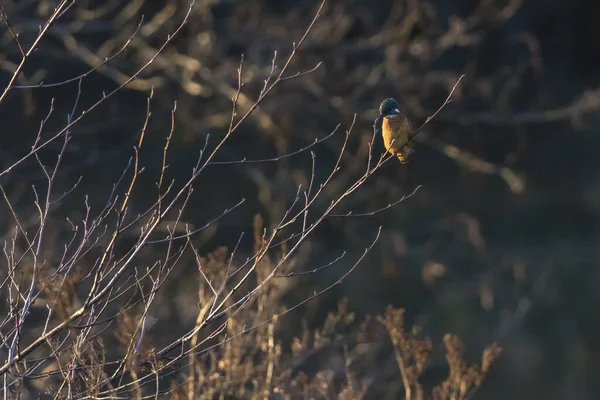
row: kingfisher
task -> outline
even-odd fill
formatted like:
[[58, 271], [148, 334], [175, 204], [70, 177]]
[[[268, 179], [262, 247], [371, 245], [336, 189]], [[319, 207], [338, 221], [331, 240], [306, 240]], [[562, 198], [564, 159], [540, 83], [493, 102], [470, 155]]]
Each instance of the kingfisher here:
[[382, 136], [386, 150], [398, 158], [402, 164], [408, 163], [408, 156], [414, 151], [411, 145], [411, 141], [413, 132], [412, 125], [408, 119], [399, 109], [398, 102], [392, 98], [387, 98], [381, 104], [379, 108], [380, 116], [382, 120]]

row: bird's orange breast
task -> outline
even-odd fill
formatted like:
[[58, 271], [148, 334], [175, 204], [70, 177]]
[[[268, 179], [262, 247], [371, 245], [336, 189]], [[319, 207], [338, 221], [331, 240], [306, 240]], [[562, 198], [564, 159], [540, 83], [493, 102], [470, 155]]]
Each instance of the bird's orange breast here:
[[382, 132], [385, 148], [392, 153], [396, 153], [406, 145], [410, 138], [410, 126], [406, 117], [401, 114], [394, 115], [396, 116], [383, 118], [382, 127]]

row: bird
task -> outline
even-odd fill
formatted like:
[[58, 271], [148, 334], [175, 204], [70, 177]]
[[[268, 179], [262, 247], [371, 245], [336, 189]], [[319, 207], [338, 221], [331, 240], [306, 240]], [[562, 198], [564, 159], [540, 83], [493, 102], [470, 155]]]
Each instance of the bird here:
[[408, 163], [408, 157], [414, 150], [411, 145], [413, 134], [412, 125], [408, 119], [399, 109], [398, 102], [393, 98], [387, 98], [381, 104], [379, 108], [379, 119], [382, 119], [382, 135], [385, 148], [389, 152], [398, 158], [402, 164]]

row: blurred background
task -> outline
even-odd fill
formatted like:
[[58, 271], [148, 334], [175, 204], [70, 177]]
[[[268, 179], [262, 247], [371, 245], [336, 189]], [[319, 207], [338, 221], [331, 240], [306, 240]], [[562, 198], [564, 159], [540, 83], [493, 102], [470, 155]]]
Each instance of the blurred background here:
[[[476, 361], [483, 347], [495, 341], [505, 350], [475, 398], [498, 399], [592, 399], [600, 396], [597, 367], [600, 362], [598, 307], [600, 300], [600, 162], [596, 151], [600, 146], [600, 3], [581, 0], [329, 0], [293, 63], [289, 73], [308, 70], [322, 63], [314, 72], [285, 82], [276, 88], [217, 154], [218, 161], [278, 157], [297, 150], [332, 132], [339, 122], [341, 130], [315, 148], [317, 178], [325, 176], [337, 158], [344, 134], [356, 117], [340, 174], [322, 202], [328, 203], [340, 188], [362, 174], [379, 102], [394, 96], [415, 126], [420, 126], [443, 102], [461, 74], [465, 74], [450, 103], [423, 130], [408, 164], [389, 162], [366, 184], [342, 203], [335, 213], [364, 213], [383, 208], [417, 189], [411, 198], [368, 217], [329, 217], [310, 239], [295, 263], [296, 270], [311, 270], [346, 252], [348, 256], [331, 268], [294, 280], [282, 302], [290, 306], [332, 283], [348, 269], [383, 227], [380, 239], [362, 263], [342, 283], [279, 321], [279, 338], [289, 344], [302, 317], [317, 327], [343, 296], [348, 298], [348, 308], [360, 316], [382, 314], [388, 304], [406, 309], [406, 324], [418, 324], [435, 344], [449, 331], [464, 339], [467, 356]], [[169, 171], [172, 177], [187, 176], [210, 132], [209, 147], [227, 132], [240, 61], [244, 55], [239, 116], [255, 102], [274, 64], [280, 68], [312, 19], [319, 2], [311, 0], [196, 0], [189, 22], [139, 78], [76, 125], [56, 185], [56, 193], [68, 190], [82, 176], [81, 184], [55, 209], [56, 220], [81, 217], [84, 194], [99, 208], [130, 158], [145, 117], [147, 95], [153, 87], [152, 112], [142, 162], [149, 174], [156, 174], [175, 101], [177, 108]], [[23, 86], [63, 81], [88, 71], [119, 50], [144, 18], [140, 30], [123, 53], [81, 80], [80, 109], [86, 108], [119, 85], [146, 62], [182, 20], [190, 4], [183, 0], [77, 1], [48, 32], [16, 83]], [[224, 165], [209, 169], [198, 184], [183, 220], [197, 226], [244, 198], [247, 202], [200, 237], [198, 250], [205, 255], [223, 246], [233, 249], [241, 232], [251, 233], [255, 214], [260, 214], [268, 227], [276, 223], [296, 196], [297, 184], [309, 182], [311, 163], [309, 151], [276, 162]], [[5, 169], [29, 151], [53, 98], [55, 112], [45, 128], [51, 133], [63, 126], [78, 94], [78, 81], [56, 87], [13, 89], [0, 108], [2, 165]], [[163, 292], [165, 307], [163, 321], [192, 325], [196, 316], [187, 304], [196, 304], [195, 265], [179, 265]], [[3, 1], [10, 23], [24, 43], [30, 43], [55, 6], [52, 1]], [[45, 180], [34, 159], [18, 166], [2, 183], [23, 216], [36, 215], [31, 185]], [[1, 47], [2, 85], [6, 85], [21, 58], [12, 36], [4, 29]], [[143, 180], [132, 200], [135, 214], [150, 206], [157, 192], [153, 179]], [[383, 363], [370, 373], [384, 379], [397, 379], [396, 365]], [[241, 242], [238, 255], [242, 260], [254, 251], [251, 241]], [[52, 161], [63, 142], [57, 142], [40, 154]], [[59, 223], [51, 240], [59, 249], [64, 238]], [[8, 214], [1, 217], [5, 232], [14, 224]], [[384, 150], [379, 136], [373, 152], [378, 156]], [[328, 366], [328, 354], [313, 361]], [[153, 327], [156, 337], [168, 323]]]

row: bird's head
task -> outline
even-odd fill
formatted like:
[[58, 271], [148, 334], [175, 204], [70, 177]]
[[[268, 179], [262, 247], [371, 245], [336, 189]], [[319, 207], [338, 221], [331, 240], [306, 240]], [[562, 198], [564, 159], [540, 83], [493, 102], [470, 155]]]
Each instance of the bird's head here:
[[400, 113], [397, 101], [395, 99], [391, 98], [386, 98], [381, 104], [379, 108], [379, 110], [381, 117], [392, 117]]

